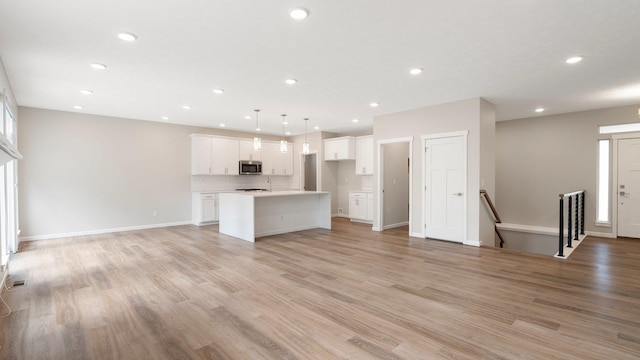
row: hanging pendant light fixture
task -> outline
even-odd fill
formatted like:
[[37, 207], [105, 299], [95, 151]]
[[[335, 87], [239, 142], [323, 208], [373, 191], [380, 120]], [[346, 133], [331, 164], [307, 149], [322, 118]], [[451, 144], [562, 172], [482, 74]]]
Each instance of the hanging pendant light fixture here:
[[282, 139], [280, 142], [280, 149], [281, 153], [287, 153], [288, 148], [288, 144], [284, 137], [285, 135], [285, 120], [286, 114], [282, 114]]
[[[258, 136], [254, 137], [253, 145], [253, 149], [256, 151], [260, 151], [262, 147], [261, 140], [262, 139]], [[256, 117], [256, 131], [258, 132], [262, 130], [259, 127], [258, 118], [258, 114], [260, 111], [259, 109], [255, 109]]]
[[307, 138], [307, 123], [309, 119], [307, 118], [304, 119], [305, 123], [305, 142], [304, 140], [302, 151], [304, 155], [309, 154], [310, 150], [310, 145]]

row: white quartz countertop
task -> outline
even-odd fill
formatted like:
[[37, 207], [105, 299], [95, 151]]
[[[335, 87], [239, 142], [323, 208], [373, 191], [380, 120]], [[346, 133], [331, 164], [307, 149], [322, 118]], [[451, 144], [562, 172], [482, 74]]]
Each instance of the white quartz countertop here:
[[298, 196], [302, 195], [325, 194], [330, 194], [330, 192], [318, 191], [306, 191], [288, 190], [283, 191], [254, 191], [246, 192], [242, 191], [240, 192], [236, 192], [224, 193], [228, 195], [241, 196], [263, 197], [286, 196]]

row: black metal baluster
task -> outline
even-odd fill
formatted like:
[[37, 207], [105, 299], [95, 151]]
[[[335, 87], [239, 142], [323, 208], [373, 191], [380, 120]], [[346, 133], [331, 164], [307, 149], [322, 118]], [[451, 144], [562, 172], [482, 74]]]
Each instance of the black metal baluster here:
[[564, 257], [563, 251], [564, 247], [564, 237], [563, 233], [564, 223], [564, 199], [563, 195], [560, 195], [559, 204], [559, 226], [558, 255], [560, 257]]
[[576, 203], [575, 201], [576, 206], [575, 211], [575, 233], [574, 240], [578, 241], [579, 239], [580, 224], [579, 222], [580, 202], [580, 194], [575, 194], [576, 199]]
[[584, 221], [585, 215], [584, 210], [585, 212], [585, 194], [584, 190], [581, 194], [581, 200], [582, 198], [581, 207], [582, 211], [581, 212], [581, 235], [585, 235]]
[[568, 213], [567, 217], [568, 235], [567, 237], [568, 241], [567, 247], [572, 249], [572, 219], [573, 221], [572, 213], [572, 196], [568, 196]]

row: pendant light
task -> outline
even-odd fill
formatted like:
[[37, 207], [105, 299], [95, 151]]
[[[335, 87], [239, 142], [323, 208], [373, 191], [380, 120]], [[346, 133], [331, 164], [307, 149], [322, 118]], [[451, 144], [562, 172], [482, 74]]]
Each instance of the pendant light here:
[[285, 135], [285, 120], [286, 114], [282, 114], [282, 139], [280, 142], [280, 152], [283, 153], [287, 153], [288, 148], [288, 144], [284, 137]]
[[[257, 137], [254, 137], [253, 146], [254, 151], [261, 151], [262, 148], [261, 139], [259, 136], [255, 136]], [[259, 109], [255, 109], [256, 117], [256, 131], [261, 131], [261, 129], [259, 127], [258, 118], [258, 114], [260, 111]]]
[[310, 150], [310, 145], [307, 139], [307, 123], [309, 119], [307, 118], [304, 119], [305, 123], [305, 143], [304, 141], [302, 151], [304, 155], [309, 154]]

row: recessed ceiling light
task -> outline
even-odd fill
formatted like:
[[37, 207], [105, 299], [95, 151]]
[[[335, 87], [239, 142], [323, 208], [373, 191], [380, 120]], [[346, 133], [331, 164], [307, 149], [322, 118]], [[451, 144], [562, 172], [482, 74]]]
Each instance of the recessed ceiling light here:
[[307, 9], [301, 8], [295, 8], [290, 11], [290, 15], [293, 19], [300, 20], [305, 19], [308, 15], [309, 13]]
[[212, 91], [216, 94], [223, 94], [224, 92], [224, 90], [222, 89], [215, 89]]
[[283, 121], [283, 125], [287, 125], [290, 123], [287, 121]]
[[256, 131], [260, 132], [261, 130], [261, 128], [256, 128]]
[[83, 106], [79, 105], [74, 105], [73, 107], [74, 109], [78, 109], [79, 110], [84, 108]]
[[541, 107], [539, 107], [535, 109], [535, 112], [540, 113], [545, 111], [545, 109]]
[[584, 59], [583, 58], [582, 56], [574, 56], [574, 57], [567, 58], [565, 62], [568, 64], [575, 64], [580, 62]]
[[248, 115], [244, 116], [245, 119], [251, 119], [252, 117]]
[[369, 104], [371, 108], [372, 107], [378, 107], [379, 105], [379, 103], [375, 102], [373, 102]]
[[137, 38], [137, 36], [136, 35], [131, 33], [124, 32], [118, 34], [118, 38], [119, 38], [124, 41], [131, 42], [135, 41]]
[[94, 93], [92, 90], [80, 90], [80, 93], [86, 95], [90, 95]]
[[297, 82], [297, 80], [292, 78], [288, 79], [286, 79], [285, 82], [286, 84], [291, 85], [295, 85]]
[[409, 71], [409, 73], [412, 75], [417, 75], [422, 73], [423, 71], [423, 69], [421, 68], [414, 68]]
[[226, 124], [222, 123], [221, 122], [220, 127], [226, 127]]
[[354, 123], [358, 123], [359, 121], [359, 119], [353, 119], [352, 122]]
[[161, 119], [166, 121], [167, 120], [171, 119], [170, 118], [169, 116], [162, 116]]
[[290, 135], [292, 134], [288, 131], [284, 133], [286, 134], [284, 135]]
[[320, 130], [320, 127], [318, 126], [314, 126], [314, 130]]
[[107, 68], [108, 67], [104, 64], [98, 63], [92, 63], [90, 66], [94, 69], [99, 70], [103, 70]]
[[185, 110], [189, 110], [192, 109], [192, 106], [188, 105], [184, 105], [181, 107]]

